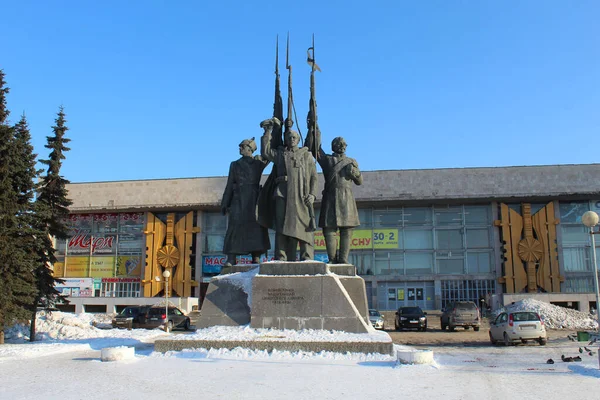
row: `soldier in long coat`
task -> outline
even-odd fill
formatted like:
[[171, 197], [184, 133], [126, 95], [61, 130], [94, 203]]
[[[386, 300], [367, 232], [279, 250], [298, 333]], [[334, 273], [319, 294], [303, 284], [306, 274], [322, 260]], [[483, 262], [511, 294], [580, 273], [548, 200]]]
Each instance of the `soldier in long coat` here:
[[226, 265], [236, 265], [236, 255], [252, 254], [252, 263], [259, 263], [261, 254], [265, 254], [270, 247], [268, 231], [257, 222], [256, 213], [256, 207], [260, 186], [261, 174], [269, 162], [260, 156], [251, 156], [258, 149], [253, 138], [244, 140], [239, 145], [241, 158], [231, 163], [226, 187], [222, 197], [221, 210], [224, 215], [228, 213], [228, 225], [224, 243], [223, 253], [228, 255]]
[[[346, 156], [345, 152], [347, 145], [343, 137], [335, 137], [332, 142], [332, 155], [327, 155], [319, 145], [317, 160], [323, 171], [325, 182], [319, 220], [319, 227], [323, 228], [327, 251], [330, 263], [348, 263], [348, 258], [353, 228], [360, 225], [356, 203], [352, 189], [353, 184], [362, 185], [362, 177], [355, 159]], [[340, 233], [340, 247], [338, 256], [336, 257], [337, 242], [336, 233], [338, 229]], [[308, 136], [306, 144], [310, 149], [312, 145], [312, 136]], [[317, 143], [321, 143], [320, 132], [317, 128]]]
[[284, 133], [284, 146], [274, 149], [271, 145], [271, 135], [273, 124], [280, 122], [274, 118], [260, 123], [266, 131], [261, 139], [261, 154], [264, 158], [273, 162], [277, 172], [273, 194], [275, 202], [274, 216], [276, 237], [275, 250], [275, 259], [280, 260], [296, 261], [296, 249], [300, 244], [300, 260], [314, 260], [314, 228], [311, 222], [314, 215], [312, 207], [316, 197], [317, 187], [317, 175], [314, 160], [309, 150], [305, 147], [299, 148], [299, 133], [288, 128]]

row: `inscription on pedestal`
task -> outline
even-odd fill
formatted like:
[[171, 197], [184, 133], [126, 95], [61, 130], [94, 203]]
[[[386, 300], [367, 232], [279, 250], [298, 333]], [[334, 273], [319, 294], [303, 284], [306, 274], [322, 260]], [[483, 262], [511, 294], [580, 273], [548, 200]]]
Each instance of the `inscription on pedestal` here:
[[284, 304], [289, 304], [303, 302], [305, 297], [303, 296], [296, 295], [296, 290], [293, 288], [268, 288], [267, 291], [267, 295], [262, 297], [262, 301], [268, 301], [275, 305]]

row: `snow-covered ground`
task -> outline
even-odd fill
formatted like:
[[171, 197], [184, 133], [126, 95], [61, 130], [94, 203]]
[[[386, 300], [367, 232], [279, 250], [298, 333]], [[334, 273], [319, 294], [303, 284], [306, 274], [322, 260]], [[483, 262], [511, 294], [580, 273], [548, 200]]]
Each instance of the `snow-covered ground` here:
[[[510, 396], [552, 399], [595, 399], [599, 397], [600, 383], [598, 344], [576, 343], [565, 338], [552, 340], [546, 346], [526, 345], [507, 347], [437, 347], [433, 349], [435, 361], [434, 365], [399, 365], [395, 356], [375, 354], [284, 352], [275, 351], [270, 353], [239, 348], [231, 350], [192, 350], [162, 354], [153, 351], [153, 341], [160, 337], [184, 337], [189, 335], [167, 334], [159, 330], [132, 330], [98, 329], [107, 326], [110, 317], [86, 314], [76, 315], [55, 312], [51, 314], [40, 313], [37, 322], [39, 342], [27, 343], [28, 326], [16, 326], [7, 330], [7, 344], [0, 347], [0, 399], [81, 399], [126, 399], [136, 396], [152, 399], [167, 398], [193, 399], [201, 397], [236, 399], [354, 399], [367, 397], [388, 398], [437, 397], [447, 399], [504, 399]], [[254, 330], [248, 327], [203, 329], [189, 336], [213, 339], [234, 337], [238, 339], [256, 338], [275, 335], [304, 340], [340, 340], [345, 334], [335, 332]], [[533, 310], [541, 314], [547, 326], [581, 330], [595, 323], [588, 314], [576, 313], [543, 303], [526, 300], [513, 304], [512, 308]], [[113, 362], [100, 362], [101, 348], [131, 345], [136, 353], [135, 359]], [[561, 362], [561, 355], [582, 357], [582, 362]], [[579, 353], [579, 348], [586, 346], [596, 354]], [[395, 345], [396, 350], [408, 350], [406, 346]], [[547, 359], [553, 359], [555, 364], [546, 364]]]

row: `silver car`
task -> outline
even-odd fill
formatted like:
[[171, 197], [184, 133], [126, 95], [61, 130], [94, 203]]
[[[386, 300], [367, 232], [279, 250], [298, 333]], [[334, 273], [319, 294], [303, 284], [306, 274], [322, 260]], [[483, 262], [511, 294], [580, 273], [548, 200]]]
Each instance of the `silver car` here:
[[490, 323], [489, 337], [492, 344], [496, 344], [501, 341], [507, 346], [517, 342], [527, 343], [530, 340], [535, 340], [541, 345], [547, 344], [547, 333], [543, 322], [538, 313], [527, 311], [519, 311], [517, 312], [505, 312], [500, 314], [494, 321]]
[[380, 312], [374, 309], [369, 309], [369, 319], [374, 328], [383, 330], [385, 329], [384, 320], [384, 319]]

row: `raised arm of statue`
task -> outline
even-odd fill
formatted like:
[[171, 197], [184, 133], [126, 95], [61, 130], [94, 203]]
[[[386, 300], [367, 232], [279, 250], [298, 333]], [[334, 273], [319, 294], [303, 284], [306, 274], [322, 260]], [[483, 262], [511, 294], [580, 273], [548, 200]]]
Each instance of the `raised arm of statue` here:
[[279, 120], [275, 117], [262, 121], [259, 125], [264, 129], [264, 133], [261, 139], [261, 156], [266, 160], [271, 161], [275, 161], [277, 150], [272, 148], [271, 143], [271, 135], [275, 124], [280, 124]]
[[315, 140], [318, 144], [319, 142], [318, 155], [318, 160], [320, 164], [322, 159], [323, 160], [324, 160], [327, 154], [323, 151], [321, 144], [322, 143], [320, 130], [317, 124], [316, 134], [314, 135], [313, 136], [312, 131], [308, 133], [305, 142], [305, 147], [312, 151], [312, 150], [314, 146], [314, 142]]

